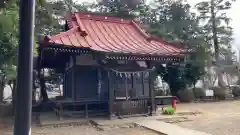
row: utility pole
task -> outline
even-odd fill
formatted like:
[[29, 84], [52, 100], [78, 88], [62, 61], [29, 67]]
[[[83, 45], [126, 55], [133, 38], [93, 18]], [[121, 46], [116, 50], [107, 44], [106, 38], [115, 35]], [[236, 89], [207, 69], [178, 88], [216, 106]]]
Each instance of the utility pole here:
[[32, 90], [33, 58], [33, 54], [34, 34], [35, 4], [35, 0], [20, 0], [20, 9], [19, 13], [20, 19], [20, 27], [19, 40], [18, 59], [17, 80], [16, 102], [15, 110], [14, 131], [14, 135], [30, 135], [31, 133], [31, 123], [32, 101]]

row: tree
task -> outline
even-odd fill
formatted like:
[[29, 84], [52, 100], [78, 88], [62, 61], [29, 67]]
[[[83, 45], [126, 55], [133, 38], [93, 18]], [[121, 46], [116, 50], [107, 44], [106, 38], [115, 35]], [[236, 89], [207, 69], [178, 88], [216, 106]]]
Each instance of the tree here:
[[182, 68], [178, 65], [168, 64], [165, 66], [161, 65], [157, 65], [156, 68], [156, 73], [161, 76], [162, 80], [163, 80], [168, 83], [171, 93], [174, 96], [178, 96], [178, 94], [177, 94], [179, 90], [182, 90], [186, 88], [186, 81], [183, 73], [183, 68]]
[[156, 0], [154, 4], [155, 8], [151, 10], [154, 19], [149, 23], [150, 27], [149, 31], [150, 33], [155, 35], [172, 43], [185, 43], [196, 35], [195, 33], [197, 25], [198, 25], [196, 19], [195, 14], [191, 13], [190, 10], [190, 5], [188, 4], [184, 4], [181, 0], [175, 1], [160, 0]]
[[70, 16], [72, 12], [83, 11], [87, 11], [88, 6], [86, 6], [83, 4], [79, 4], [75, 3], [71, 0], [62, 0], [52, 1], [42, 0], [38, 0], [36, 6], [36, 13], [35, 30], [35, 34], [36, 36], [43, 35], [52, 35], [57, 34], [65, 30], [64, 27], [64, 23], [66, 19]]
[[3, 100], [3, 96], [4, 88], [7, 82], [7, 80], [9, 80], [15, 77], [16, 72], [17, 71], [13, 69], [16, 67], [16, 59], [17, 49], [16, 49], [18, 41], [17, 39], [18, 35], [18, 10], [17, 6], [16, 1], [10, 0], [12, 1], [5, 1], [4, 5], [0, 9], [0, 104]]
[[184, 75], [184, 76], [186, 79], [187, 84], [192, 85], [194, 86], [194, 90], [195, 88], [195, 86], [198, 80], [199, 80], [202, 75], [204, 75], [204, 67], [199, 64], [201, 63], [193, 62], [189, 62], [191, 63], [187, 63], [185, 68]]
[[[17, 56], [18, 34], [18, 22], [19, 18], [18, 13], [19, 9], [18, 8], [19, 4], [19, 0], [6, 0], [8, 1], [3, 1], [4, 5], [1, 5], [0, 10], [0, 85], [0, 103], [3, 99], [3, 91], [6, 84], [9, 84], [11, 87], [11, 84], [16, 84], [16, 73], [17, 59], [16, 61]], [[43, 6], [45, 2], [46, 1], [40, 0], [37, 1], [36, 11], [37, 15], [36, 28], [36, 33], [39, 34], [46, 34], [45, 32], [51, 30], [46, 30], [46, 21], [51, 22], [48, 24], [52, 24], [49, 14], [46, 14], [45, 10]], [[15, 89], [15, 86], [12, 87]], [[35, 54], [36, 56], [36, 52], [35, 50]]]
[[96, 9], [96, 11], [101, 13], [110, 15], [125, 18], [134, 18], [135, 16], [135, 12], [139, 5], [144, 4], [144, 1], [140, 0], [102, 0], [94, 6], [94, 9]]
[[[209, 39], [213, 42], [216, 65], [219, 67], [220, 55], [220, 48], [222, 47], [226, 49], [231, 45], [232, 37], [231, 39], [232, 33], [232, 29], [229, 25], [230, 18], [226, 16], [226, 10], [230, 9], [232, 4], [235, 0], [210, 0], [208, 1], [201, 2], [196, 5], [196, 6], [200, 14], [199, 19], [203, 20], [207, 23], [204, 26], [205, 30], [208, 35]], [[218, 77], [219, 83], [218, 81], [219, 86], [224, 86], [223, 82], [222, 73], [218, 71], [217, 75]]]
[[165, 67], [159, 66], [157, 67], [157, 71], [160, 76], [162, 76], [163, 80], [168, 83], [172, 94], [177, 96], [177, 92], [180, 90], [186, 89], [187, 86], [194, 86], [199, 78], [204, 74], [204, 70], [205, 62], [208, 56], [206, 49], [207, 45], [205, 42], [205, 37], [199, 24], [196, 14], [190, 12], [190, 4], [184, 4], [181, 0], [175, 1], [157, 0], [153, 2], [154, 9], [150, 9], [150, 12], [144, 12], [151, 15], [153, 19], [148, 19], [149, 31], [152, 34], [158, 37], [166, 40], [174, 45], [177, 44], [182, 46], [179, 47], [190, 49], [194, 51], [186, 55], [186, 59], [182, 66], [169, 64]]
[[63, 25], [62, 27], [59, 20], [63, 19], [63, 15], [59, 16], [58, 12], [60, 11], [65, 11], [65, 9], [63, 10], [63, 3], [57, 2], [59, 1], [54, 1], [38, 0], [36, 6], [36, 10], [35, 27], [35, 36], [37, 37], [40, 35], [51, 35], [61, 33], [59, 32], [63, 31]]

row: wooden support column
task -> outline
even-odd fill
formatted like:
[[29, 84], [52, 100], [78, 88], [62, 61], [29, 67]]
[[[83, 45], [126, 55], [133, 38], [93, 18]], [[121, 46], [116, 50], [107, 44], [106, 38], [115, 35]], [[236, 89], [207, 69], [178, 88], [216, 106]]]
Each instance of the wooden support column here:
[[125, 92], [126, 99], [127, 101], [129, 97], [128, 90], [127, 84], [128, 86], [127, 82], [127, 78], [128, 77], [124, 76], [124, 80]]
[[109, 100], [108, 98], [109, 102], [108, 101], [109, 108], [109, 118], [110, 120], [114, 117], [113, 112], [114, 98], [114, 94], [113, 83], [112, 78], [113, 80], [112, 75], [110, 71], [108, 71], [108, 78], [109, 82], [108, 80], [109, 84], [108, 83], [109, 87], [109, 90], [108, 88], [109, 91], [108, 90], [109, 95]]
[[75, 76], [76, 72], [75, 74], [76, 69], [75, 71], [75, 66], [71, 67], [71, 72], [70, 70], [71, 74], [72, 80], [71, 78], [72, 82], [71, 83], [72, 87], [71, 85], [72, 91], [72, 95], [71, 96], [75, 101], [77, 97], [76, 96], [76, 81]]
[[101, 85], [102, 81], [101, 70], [100, 68], [96, 69], [98, 70], [97, 73], [98, 71], [97, 75], [98, 73], [98, 96], [99, 100], [101, 97], [101, 93], [102, 85], [101, 87], [102, 83]]
[[44, 73], [44, 69], [43, 71], [43, 75], [41, 75], [41, 70], [43, 69], [39, 69], [38, 71], [38, 75], [40, 83], [40, 94], [41, 96], [40, 97], [42, 98], [42, 102], [45, 102], [49, 100], [46, 89], [45, 82]]
[[73, 57], [72, 55], [70, 59], [72, 59], [72, 65], [71, 70], [72, 76], [71, 74], [72, 78], [72, 85], [71, 83], [72, 87], [71, 86], [72, 89], [72, 93], [71, 97], [75, 100], [77, 100], [76, 86], [77, 82], [76, 75], [77, 69], [76, 60], [76, 56], [74, 55]]
[[[47, 101], [49, 100], [46, 89], [44, 76], [44, 69], [43, 69], [42, 69], [41, 63], [42, 59], [41, 61], [42, 55], [42, 48], [39, 48], [38, 51], [39, 55], [37, 59], [37, 75], [39, 79], [40, 85], [40, 97], [42, 98], [42, 102]], [[43, 72], [43, 74], [41, 71], [43, 70]]]
[[156, 111], [155, 98], [154, 86], [154, 82], [155, 74], [154, 73], [156, 72], [152, 71], [149, 71], [149, 89], [150, 103], [150, 114], [151, 116], [156, 115]]
[[66, 77], [65, 73], [66, 75], [65, 71], [64, 69], [63, 78], [63, 84], [62, 91], [63, 89], [62, 94], [61, 96], [66, 97], [66, 91], [65, 93], [66, 85]]

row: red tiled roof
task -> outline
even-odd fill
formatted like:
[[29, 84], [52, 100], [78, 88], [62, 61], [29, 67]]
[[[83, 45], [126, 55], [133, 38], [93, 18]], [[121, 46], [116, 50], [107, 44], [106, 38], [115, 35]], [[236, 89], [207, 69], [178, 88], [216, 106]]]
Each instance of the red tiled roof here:
[[68, 27], [71, 28], [67, 31], [54, 36], [49, 37], [45, 37], [44, 43], [58, 44], [65, 45], [71, 47], [87, 48], [91, 49], [95, 51], [107, 52], [124, 53], [143, 54], [163, 56], [170, 55], [178, 55], [182, 53], [183, 49], [177, 48], [162, 40], [154, 38], [146, 34], [139, 26], [135, 21], [131, 20], [126, 20], [119, 18], [99, 16], [100, 15], [93, 15], [82, 13], [74, 13], [72, 16], [70, 21], [67, 21]]

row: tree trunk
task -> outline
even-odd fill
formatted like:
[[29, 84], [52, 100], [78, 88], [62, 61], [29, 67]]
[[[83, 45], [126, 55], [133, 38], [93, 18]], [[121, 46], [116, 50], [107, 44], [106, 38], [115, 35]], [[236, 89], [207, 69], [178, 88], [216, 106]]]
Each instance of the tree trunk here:
[[170, 83], [168, 83], [170, 91], [172, 96], [175, 96], [179, 98], [178, 92], [179, 90], [175, 88], [177, 87], [174, 87], [174, 83], [172, 86]]
[[5, 79], [5, 74], [2, 78], [2, 80], [0, 80], [0, 104], [3, 103], [4, 98], [4, 94], [5, 82], [6, 84]]
[[46, 89], [45, 82], [44, 78], [40, 77], [40, 94], [43, 101], [48, 101], [49, 100]]
[[[212, 24], [213, 40], [215, 52], [215, 57], [217, 69], [221, 68], [220, 67], [219, 58], [219, 46], [217, 33], [216, 24], [216, 16], [214, 4], [214, 0], [211, 0], [211, 16]], [[219, 70], [216, 71], [216, 72], [218, 79], [218, 84], [220, 87], [224, 86], [223, 77], [222, 72]]]
[[32, 93], [32, 103], [35, 104], [36, 102], [36, 92], [37, 86], [36, 85], [36, 81], [38, 74], [39, 73], [35, 70], [33, 70], [33, 79], [32, 83], [33, 87], [31, 88], [33, 88]]
[[198, 82], [194, 80], [193, 83], [193, 91], [194, 97], [197, 97], [196, 88], [196, 83]]
[[4, 96], [3, 98], [4, 94], [4, 88], [5, 84], [4, 81], [1, 80], [0, 83], [0, 104], [3, 103], [3, 100]]
[[35, 104], [36, 102], [36, 88], [34, 82], [33, 84], [32, 97], [32, 103]]
[[42, 73], [40, 68], [38, 66], [38, 70], [37, 71], [40, 84], [40, 99], [42, 99], [42, 102], [48, 101], [49, 100], [46, 89], [44, 77], [44, 72], [43, 70], [43, 75], [40, 74]]
[[12, 86], [13, 84], [12, 89], [12, 101], [13, 111], [13, 115], [15, 110], [16, 96], [16, 80], [12, 80]]

